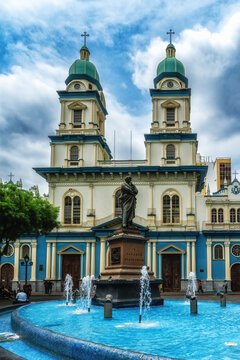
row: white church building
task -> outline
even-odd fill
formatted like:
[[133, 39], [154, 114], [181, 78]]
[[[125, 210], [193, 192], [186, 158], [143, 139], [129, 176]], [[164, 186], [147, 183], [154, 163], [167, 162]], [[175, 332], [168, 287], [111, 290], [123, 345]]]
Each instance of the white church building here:
[[[214, 291], [220, 288], [227, 279], [230, 291], [240, 291], [240, 185], [236, 177], [231, 183], [231, 159], [207, 163], [197, 153], [198, 143], [196, 133], [192, 133], [190, 113], [191, 105], [191, 93], [183, 64], [175, 57], [176, 49], [171, 42], [166, 49], [166, 58], [159, 63], [150, 93], [152, 104], [152, 119], [149, 119], [149, 133], [145, 134], [145, 159], [140, 161], [128, 160], [113, 160], [105, 135], [107, 109], [104, 95], [97, 70], [93, 63], [89, 61], [90, 53], [86, 45], [81, 48], [80, 57], [71, 65], [65, 84], [65, 89], [58, 92], [61, 109], [60, 121], [55, 135], [50, 135], [51, 157], [50, 166], [34, 170], [49, 183], [49, 201], [60, 208], [59, 217], [61, 228], [43, 237], [27, 236], [18, 240], [11, 247], [10, 253], [2, 259], [0, 276], [2, 280], [11, 267], [12, 278], [4, 281], [11, 281], [14, 289], [19, 281], [24, 282], [24, 271], [20, 261], [27, 253], [34, 265], [28, 270], [28, 278], [35, 292], [43, 291], [43, 281], [48, 278], [54, 283], [53, 291], [62, 291], [64, 278], [68, 272], [72, 275], [76, 287], [84, 276], [91, 274], [98, 277], [108, 263], [108, 237], [112, 235], [114, 230], [121, 226], [121, 209], [118, 198], [120, 188], [126, 176], [131, 176], [138, 190], [135, 224], [148, 239], [146, 246], [146, 263], [157, 278], [163, 279], [163, 291], [185, 291], [188, 275], [192, 270], [202, 282], [205, 291]], [[215, 174], [219, 182], [218, 187], [211, 194], [208, 185]]]

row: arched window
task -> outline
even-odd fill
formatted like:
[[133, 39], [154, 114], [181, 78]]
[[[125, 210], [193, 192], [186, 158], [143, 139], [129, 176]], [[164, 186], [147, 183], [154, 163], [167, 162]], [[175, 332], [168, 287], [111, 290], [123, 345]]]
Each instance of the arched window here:
[[119, 198], [121, 194], [121, 190], [119, 189], [115, 194], [115, 214], [116, 218], [118, 216], [122, 216], [122, 207], [121, 207]]
[[237, 222], [240, 222], [240, 209], [237, 209]]
[[168, 146], [167, 144], [166, 151], [166, 158], [169, 159], [175, 159], [175, 146], [173, 144], [169, 144]]
[[231, 208], [233, 209], [230, 209], [230, 221], [231, 223], [235, 223], [236, 221], [236, 213], [235, 209]]
[[179, 196], [175, 194], [171, 196], [169, 195], [165, 195], [163, 198], [163, 223], [179, 223], [180, 221], [180, 205]]
[[214, 259], [217, 260], [223, 260], [223, 246], [219, 244], [218, 244], [214, 246]]
[[22, 246], [21, 253], [21, 257], [23, 260], [25, 256], [28, 256], [30, 259], [30, 249], [29, 245], [26, 244]]
[[221, 208], [219, 209], [218, 210], [218, 221], [219, 223], [223, 223], [224, 221], [223, 209]]
[[79, 196], [75, 196], [73, 199], [73, 224], [79, 224], [80, 222], [80, 198]]
[[64, 200], [64, 224], [80, 224], [81, 208], [81, 201], [79, 196], [75, 196], [71, 197], [70, 196], [66, 196]]
[[79, 151], [78, 146], [72, 146], [70, 152], [70, 160], [75, 161], [77, 161], [79, 158]]
[[217, 221], [217, 210], [216, 209], [212, 209], [211, 212], [211, 221], [212, 223], [216, 223]]
[[68, 196], [65, 198], [64, 205], [64, 223], [67, 224], [71, 224], [71, 220], [72, 206], [72, 201], [70, 196]]

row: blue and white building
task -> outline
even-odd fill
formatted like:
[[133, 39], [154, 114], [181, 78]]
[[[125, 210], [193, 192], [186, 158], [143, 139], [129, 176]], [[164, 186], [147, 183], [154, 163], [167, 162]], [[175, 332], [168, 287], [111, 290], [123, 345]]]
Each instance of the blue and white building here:
[[12, 281], [12, 287], [16, 288], [19, 281], [24, 282], [24, 268], [20, 263], [27, 253], [34, 264], [28, 270], [28, 278], [36, 292], [43, 291], [43, 281], [49, 278], [54, 284], [53, 291], [60, 291], [66, 274], [71, 273], [76, 287], [83, 277], [90, 274], [98, 277], [108, 264], [109, 251], [107, 239], [121, 223], [121, 210], [118, 200], [119, 191], [124, 178], [130, 175], [138, 190], [135, 224], [148, 239], [146, 246], [146, 262], [157, 278], [163, 279], [163, 291], [176, 291], [185, 290], [189, 272], [196, 272], [197, 277], [203, 281], [203, 286], [206, 291], [218, 290], [226, 279], [229, 283], [229, 288], [235, 291], [240, 290], [240, 185], [237, 179], [232, 182], [227, 179], [218, 191], [211, 193], [206, 182], [210, 183], [207, 163], [199, 160], [197, 134], [192, 133], [190, 117], [191, 93], [183, 64], [175, 56], [176, 50], [172, 42], [166, 48], [166, 58], [159, 63], [150, 93], [152, 104], [152, 119], [149, 119], [149, 133], [145, 134], [146, 158], [140, 161], [127, 160], [117, 161], [112, 159], [111, 152], [105, 138], [105, 131], [107, 110], [104, 94], [96, 67], [89, 60], [90, 53], [87, 47], [83, 46], [80, 52], [80, 57], [70, 67], [65, 89], [58, 92], [61, 109], [61, 116], [56, 134], [49, 136], [51, 149], [51, 162], [49, 167], [34, 169], [49, 183], [49, 201], [60, 208], [59, 219], [61, 226], [58, 231], [54, 231], [45, 237], [26, 237], [19, 239], [12, 245], [8, 255], [2, 258], [1, 269], [1, 278], [7, 282]]

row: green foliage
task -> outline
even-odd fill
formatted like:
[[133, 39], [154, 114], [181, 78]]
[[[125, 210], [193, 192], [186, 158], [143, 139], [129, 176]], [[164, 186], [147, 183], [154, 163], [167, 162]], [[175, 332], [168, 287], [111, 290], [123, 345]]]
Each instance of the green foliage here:
[[25, 191], [17, 188], [17, 186], [10, 184], [0, 184], [0, 244], [5, 240], [8, 245], [9, 241], [14, 241], [25, 234], [35, 233], [37, 236], [48, 233], [55, 228], [59, 228], [59, 223], [57, 220], [59, 208], [53, 206], [46, 200], [42, 199], [39, 195], [38, 191]]

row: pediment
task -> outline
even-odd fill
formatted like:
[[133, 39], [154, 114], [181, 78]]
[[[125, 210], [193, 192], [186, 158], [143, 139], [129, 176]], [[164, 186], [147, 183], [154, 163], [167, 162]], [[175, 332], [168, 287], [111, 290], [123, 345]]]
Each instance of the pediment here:
[[175, 108], [180, 106], [180, 104], [174, 100], [170, 100], [170, 99], [166, 101], [161, 104], [162, 107], [167, 108]]
[[185, 254], [185, 251], [176, 246], [171, 244], [172, 245], [169, 245], [162, 249], [157, 252], [157, 253], [162, 255], [163, 254]]
[[68, 105], [68, 108], [71, 110], [84, 110], [88, 107], [86, 105], [79, 101], [76, 101], [72, 102], [72, 103]]
[[73, 245], [69, 245], [65, 247], [57, 252], [60, 255], [68, 254], [72, 254], [83, 255], [85, 252], [78, 248]]

